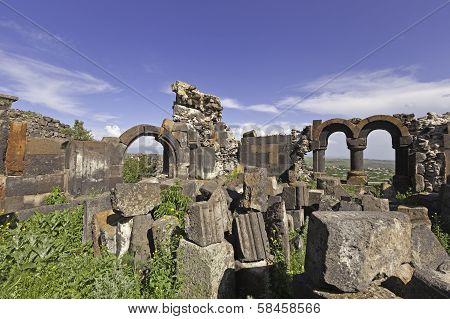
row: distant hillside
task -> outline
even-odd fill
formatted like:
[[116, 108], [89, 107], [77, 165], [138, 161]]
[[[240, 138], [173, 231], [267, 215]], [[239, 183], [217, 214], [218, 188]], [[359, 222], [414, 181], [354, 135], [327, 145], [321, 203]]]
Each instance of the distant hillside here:
[[[381, 168], [388, 169], [394, 171], [395, 169], [395, 161], [391, 160], [384, 160], [368, 159], [364, 159], [364, 165], [366, 169], [369, 168]], [[339, 159], [329, 158], [331, 159], [326, 159], [326, 165], [328, 166], [332, 166], [345, 168], [349, 168], [350, 166], [350, 160], [348, 159]], [[312, 157], [307, 157], [306, 156], [305, 161], [307, 165], [312, 167]]]

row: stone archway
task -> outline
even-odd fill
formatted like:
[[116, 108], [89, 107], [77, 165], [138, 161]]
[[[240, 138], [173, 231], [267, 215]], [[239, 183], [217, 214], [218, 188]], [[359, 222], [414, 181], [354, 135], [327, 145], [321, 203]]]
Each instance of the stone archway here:
[[364, 170], [364, 151], [367, 146], [367, 138], [370, 133], [375, 130], [382, 130], [386, 131], [391, 135], [392, 141], [392, 146], [396, 151], [394, 185], [398, 190], [405, 190], [409, 188], [411, 181], [409, 174], [409, 149], [412, 142], [412, 138], [406, 126], [399, 120], [393, 116], [383, 115], [375, 115], [362, 120], [354, 120], [334, 119], [323, 122], [314, 120], [313, 124], [312, 145], [314, 160], [314, 165], [313, 170], [320, 173], [325, 171], [325, 151], [328, 145], [328, 137], [335, 132], [343, 132], [347, 138], [347, 146], [350, 151], [350, 171], [348, 172], [347, 183], [352, 184], [363, 184], [367, 183], [367, 175]]
[[180, 143], [172, 134], [163, 128], [145, 124], [141, 124], [133, 127], [124, 132], [119, 138], [120, 143], [125, 144], [124, 151], [125, 154], [127, 148], [137, 139], [144, 136], [153, 136], [157, 142], [161, 143], [163, 147], [163, 173], [168, 175], [171, 178], [178, 177], [178, 164], [180, 160]]

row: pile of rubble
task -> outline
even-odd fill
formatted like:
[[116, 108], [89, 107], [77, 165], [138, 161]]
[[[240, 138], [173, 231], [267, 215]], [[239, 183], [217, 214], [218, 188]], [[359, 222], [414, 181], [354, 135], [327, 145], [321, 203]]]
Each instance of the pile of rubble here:
[[445, 157], [443, 151], [444, 142], [443, 137], [446, 132], [450, 117], [450, 113], [443, 114], [427, 113], [426, 117], [416, 118], [414, 114], [397, 114], [393, 116], [401, 120], [408, 129], [413, 138], [413, 142], [411, 152], [416, 152], [416, 164], [414, 168], [416, 175], [423, 176], [417, 187], [416, 191], [439, 192], [441, 186], [445, 184]]
[[176, 93], [176, 99], [173, 106], [173, 121], [186, 123], [197, 132], [199, 139], [200, 145], [206, 147], [213, 147], [216, 157], [215, 176], [220, 175], [232, 171], [236, 166], [238, 162], [238, 143], [230, 129], [226, 124], [222, 122], [222, 114], [223, 108], [221, 105], [219, 97], [202, 93], [194, 86], [177, 80], [171, 87], [173, 92]]

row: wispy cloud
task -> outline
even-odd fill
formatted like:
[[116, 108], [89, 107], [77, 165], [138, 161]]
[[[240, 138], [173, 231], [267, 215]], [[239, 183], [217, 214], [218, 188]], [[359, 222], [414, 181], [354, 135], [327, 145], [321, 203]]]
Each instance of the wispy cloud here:
[[[375, 71], [350, 73], [339, 78], [318, 91], [310, 98], [295, 106], [296, 109], [317, 114], [342, 116], [347, 117], [364, 117], [376, 114], [413, 113], [420, 115], [430, 111], [439, 112], [447, 112], [450, 108], [450, 102], [447, 97], [450, 93], [450, 79], [435, 81], [420, 81], [415, 77], [415, 68], [405, 68], [401, 69], [386, 69]], [[323, 77], [304, 85], [301, 89], [306, 93], [312, 92], [330, 77]], [[290, 107], [300, 100], [301, 96], [289, 96], [280, 100], [276, 106]]]
[[107, 122], [118, 119], [119, 117], [114, 115], [99, 113], [95, 114], [94, 113], [93, 118], [94, 120], [100, 122]]
[[248, 111], [252, 111], [270, 113], [278, 113], [279, 111], [276, 106], [275, 106], [271, 104], [260, 104], [244, 105], [235, 99], [229, 98], [223, 98], [225, 99], [221, 99], [221, 103], [224, 108], [234, 109]]
[[22, 99], [32, 103], [38, 104], [61, 112], [77, 116], [85, 114], [86, 110], [81, 105], [79, 98], [84, 95], [108, 92], [112, 92], [116, 89], [107, 82], [84, 72], [74, 71], [20, 55], [8, 53], [4, 51], [0, 50], [0, 74], [4, 82], [3, 86], [6, 86], [9, 90]]

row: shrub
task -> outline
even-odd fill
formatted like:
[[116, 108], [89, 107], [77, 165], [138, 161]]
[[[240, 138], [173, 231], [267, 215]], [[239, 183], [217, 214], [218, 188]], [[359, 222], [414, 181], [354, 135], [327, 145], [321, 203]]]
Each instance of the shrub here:
[[420, 205], [420, 203], [415, 195], [417, 194], [411, 190], [409, 190], [404, 193], [399, 193], [401, 192], [396, 193], [395, 197], [399, 205]]
[[125, 159], [123, 169], [123, 179], [125, 183], [136, 183], [140, 181], [143, 177], [147, 177], [154, 176], [156, 172], [156, 163], [152, 162], [146, 154], [140, 154], [136, 156], [134, 155], [130, 155]]
[[177, 262], [176, 259], [176, 253], [181, 237], [180, 235], [175, 235], [170, 241], [163, 243], [163, 245], [157, 249], [149, 265], [150, 271], [144, 279], [143, 282], [143, 298], [160, 299], [168, 299], [181, 298], [178, 294], [179, 288], [181, 283], [179, 278], [177, 278], [176, 273]]
[[135, 272], [131, 258], [119, 258], [106, 252], [99, 257], [94, 257], [90, 243], [82, 243], [83, 217], [83, 208], [80, 206], [73, 210], [67, 210], [46, 214], [35, 214], [29, 220], [12, 225], [5, 224], [0, 227], [0, 298], [139, 298], [141, 286], [139, 277]]
[[67, 199], [65, 193], [61, 191], [61, 190], [58, 186], [54, 186], [56, 187], [53, 187], [51, 193], [44, 198], [44, 203], [47, 205], [54, 205], [63, 204], [67, 202]]
[[74, 140], [81, 141], [89, 141], [93, 140], [92, 132], [84, 128], [84, 122], [79, 120], [75, 120], [74, 123], [73, 127], [70, 127], [61, 129], [61, 133], [65, 134], [68, 137]]
[[431, 217], [432, 225], [432, 230], [435, 235], [448, 254], [450, 254], [450, 235], [446, 232], [443, 230], [441, 222], [439, 215], [435, 213], [436, 214], [432, 214], [432, 219]]
[[185, 215], [191, 202], [190, 198], [182, 193], [182, 187], [177, 181], [175, 184], [165, 189], [161, 193], [161, 203], [156, 210], [154, 214], [155, 219], [159, 218], [166, 215], [175, 216], [179, 221], [184, 230], [185, 219]]
[[238, 165], [234, 167], [234, 169], [225, 176], [226, 178], [226, 183], [230, 183], [236, 180], [239, 176], [241, 174], [244, 172], [243, 166], [242, 165]]

